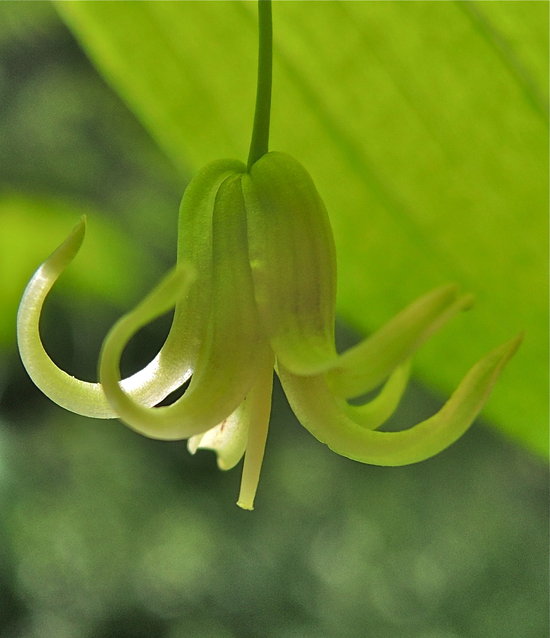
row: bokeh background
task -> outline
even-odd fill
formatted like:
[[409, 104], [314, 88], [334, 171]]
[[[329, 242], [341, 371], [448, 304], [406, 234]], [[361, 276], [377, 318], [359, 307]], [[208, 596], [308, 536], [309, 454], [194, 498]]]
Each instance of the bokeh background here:
[[[142, 438], [118, 423], [81, 419], [54, 406], [34, 388], [20, 364], [13, 339], [16, 303], [31, 272], [83, 211], [93, 219], [84, 251], [47, 304], [43, 325], [44, 339], [57, 361], [78, 376], [93, 380], [100, 342], [114, 319], [143, 293], [174, 260], [177, 205], [186, 182], [92, 65], [49, 3], [42, 2], [0, 2], [0, 569], [0, 637], [5, 638], [252, 638], [256, 637], [483, 638], [541, 638], [548, 635], [548, 512], [547, 471], [544, 459], [512, 442], [481, 421], [445, 453], [418, 465], [395, 469], [364, 466], [336, 456], [299, 426], [276, 387], [269, 443], [254, 514], [235, 508], [240, 469], [221, 474], [209, 452], [189, 456], [185, 443], [163, 443]], [[438, 409], [441, 399], [414, 383], [395, 421], [413, 423]], [[164, 318], [143, 331], [130, 346], [125, 364], [130, 370], [143, 363], [161, 341], [168, 322]], [[343, 322], [339, 327], [341, 344], [351, 343], [358, 337]]]

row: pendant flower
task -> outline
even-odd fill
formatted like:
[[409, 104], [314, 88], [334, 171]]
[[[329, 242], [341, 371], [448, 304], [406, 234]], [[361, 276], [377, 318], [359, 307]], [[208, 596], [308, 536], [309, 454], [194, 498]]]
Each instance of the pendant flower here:
[[[443, 286], [416, 300], [370, 337], [339, 355], [334, 344], [336, 269], [334, 244], [326, 210], [308, 173], [298, 162], [283, 153], [269, 152], [247, 169], [240, 161], [224, 160], [207, 165], [189, 184], [180, 207], [178, 264], [142, 302], [115, 324], [104, 341], [99, 364], [99, 384], [80, 381], [57, 367], [44, 350], [38, 330], [42, 304], [56, 280], [76, 255], [84, 238], [85, 220], [81, 221], [56, 251], [37, 270], [24, 292], [18, 315], [18, 340], [22, 361], [35, 384], [54, 401], [70, 411], [96, 418], [119, 418], [131, 428], [147, 436], [166, 440], [187, 439], [190, 452], [204, 447], [216, 451], [220, 469], [232, 468], [245, 456], [238, 506], [252, 510], [260, 473], [269, 420], [274, 367], [291, 406], [301, 423], [317, 438], [339, 454], [364, 463], [395, 466], [418, 462], [437, 454], [462, 435], [481, 410], [502, 369], [520, 344], [519, 336], [492, 351], [472, 367], [442, 409], [432, 417], [403, 432], [376, 431], [392, 415], [407, 385], [411, 354], [452, 316], [472, 305], [471, 295], [460, 295], [454, 285]], [[121, 381], [118, 363], [126, 344], [137, 330], [176, 306], [170, 331], [158, 355], [141, 371]], [[153, 407], [188, 380], [189, 384], [183, 395], [169, 406]], [[359, 406], [347, 401], [379, 388], [377, 397]]]

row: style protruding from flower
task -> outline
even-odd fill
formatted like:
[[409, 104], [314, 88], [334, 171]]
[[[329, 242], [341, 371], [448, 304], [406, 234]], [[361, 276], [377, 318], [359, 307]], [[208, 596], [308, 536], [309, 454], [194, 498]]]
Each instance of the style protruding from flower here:
[[[51, 360], [40, 341], [39, 324], [43, 303], [54, 283], [76, 255], [84, 238], [86, 220], [81, 220], [61, 246], [39, 267], [25, 290], [18, 313], [18, 341], [21, 358], [34, 383], [57, 404], [73, 412], [94, 418], [118, 418], [141, 435], [164, 440], [188, 439], [188, 450], [214, 449], [220, 469], [231, 469], [245, 456], [238, 506], [252, 510], [268, 432], [274, 369], [297, 419], [318, 439], [339, 454], [364, 463], [395, 466], [423, 461], [443, 450], [463, 434], [482, 409], [500, 373], [519, 345], [519, 336], [495, 349], [473, 366], [438, 413], [408, 430], [387, 432], [377, 430], [393, 414], [406, 388], [412, 355], [441, 325], [472, 304], [472, 296], [460, 294], [455, 285], [442, 286], [419, 298], [365, 340], [341, 354], [337, 352], [334, 339], [336, 284], [335, 249], [327, 211], [307, 171], [288, 154], [266, 151], [267, 136], [257, 136], [259, 147], [253, 142], [248, 166], [233, 160], [216, 161], [203, 168], [187, 186], [180, 209], [177, 265], [138, 305], [116, 323], [105, 338], [99, 360], [99, 383], [89, 383], [71, 377]], [[175, 307], [170, 333], [156, 357], [141, 371], [121, 381], [120, 358], [127, 343], [139, 329]], [[182, 396], [169, 405], [154, 407], [186, 382], [190, 383]], [[378, 389], [378, 395], [361, 405], [348, 401]]]

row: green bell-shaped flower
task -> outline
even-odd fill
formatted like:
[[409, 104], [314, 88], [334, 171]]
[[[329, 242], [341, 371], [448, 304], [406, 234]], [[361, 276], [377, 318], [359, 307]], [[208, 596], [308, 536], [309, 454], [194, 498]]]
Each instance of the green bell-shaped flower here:
[[[214, 162], [203, 169], [188, 186], [181, 204], [177, 267], [132, 311], [120, 319], [106, 337], [99, 360], [99, 384], [80, 381], [58, 368], [45, 351], [38, 332], [42, 305], [53, 284], [77, 253], [84, 237], [84, 219], [36, 272], [23, 295], [18, 316], [18, 341], [22, 360], [35, 384], [59, 405], [80, 414], [100, 418], [119, 418], [139, 433], [158, 439], [187, 439], [191, 453], [202, 447], [216, 451], [220, 469], [231, 469], [245, 456], [238, 505], [252, 510], [261, 468], [269, 421], [274, 367], [294, 412], [307, 429], [336, 452], [362, 462], [384, 465], [400, 465], [424, 460], [448, 446], [468, 428], [481, 409], [501, 371], [520, 343], [519, 336], [488, 354], [469, 371], [447, 403], [435, 416], [403, 432], [375, 431], [392, 415], [406, 387], [412, 354], [431, 334], [457, 313], [471, 305], [471, 296], [459, 294], [455, 286], [443, 286], [418, 299], [372, 336], [340, 355], [334, 344], [336, 264], [332, 234], [326, 210], [307, 171], [287, 154], [267, 152], [270, 120], [272, 36], [270, 0], [258, 2], [259, 40], [257, 97], [248, 166], [232, 160]], [[138, 329], [175, 306], [172, 327], [158, 355], [141, 371], [121, 381], [119, 363], [125, 346]], [[153, 407], [188, 381], [190, 386], [171, 406]], [[350, 404], [349, 400], [379, 387], [378, 396], [362, 405]]]
[[[340, 355], [334, 344], [336, 273], [335, 251], [328, 216], [311, 178], [302, 166], [288, 155], [272, 151], [263, 156], [249, 168], [237, 161], [217, 161], [204, 168], [189, 184], [181, 204], [177, 267], [132, 311], [120, 319], [106, 337], [100, 358], [98, 384], [77, 380], [57, 367], [44, 350], [39, 336], [39, 319], [43, 302], [56, 279], [77, 253], [84, 235], [84, 220], [36, 272], [23, 295], [18, 317], [18, 338], [21, 357], [33, 381], [58, 404], [77, 413], [100, 418], [119, 418], [138, 432], [157, 439], [187, 439], [191, 453], [202, 447], [216, 450], [220, 469], [230, 469], [245, 456], [239, 506], [252, 509], [262, 462], [269, 420], [274, 367], [297, 418], [314, 436], [340, 454], [362, 462], [383, 465], [401, 465], [421, 461], [441, 451], [463, 434], [481, 410], [501, 370], [520, 344], [519, 336], [489, 353], [468, 372], [450, 399], [436, 415], [400, 433], [375, 431], [392, 415], [406, 387], [412, 353], [451, 317], [471, 305], [471, 295], [460, 295], [454, 285], [441, 287], [418, 299], [373, 335]], [[171, 329], [158, 355], [141, 371], [121, 381], [119, 363], [123, 349], [136, 330], [176, 306]], [[153, 407], [188, 380], [189, 385], [184, 394], [169, 406]], [[348, 400], [381, 386], [377, 397], [362, 405], [349, 404]]]

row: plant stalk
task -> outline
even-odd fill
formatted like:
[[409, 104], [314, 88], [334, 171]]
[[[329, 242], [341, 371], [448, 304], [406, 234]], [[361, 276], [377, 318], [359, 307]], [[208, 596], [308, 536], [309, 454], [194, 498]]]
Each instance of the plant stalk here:
[[258, 61], [257, 88], [254, 121], [247, 167], [249, 171], [255, 162], [268, 152], [272, 82], [272, 13], [271, 0], [258, 0], [258, 28], [259, 32]]

